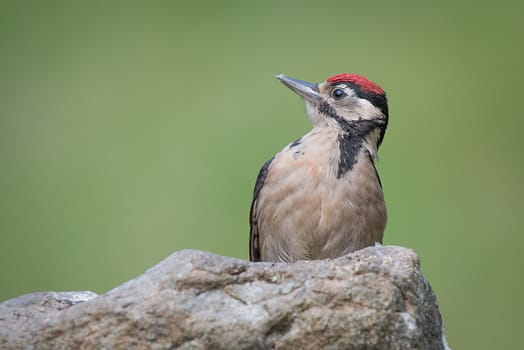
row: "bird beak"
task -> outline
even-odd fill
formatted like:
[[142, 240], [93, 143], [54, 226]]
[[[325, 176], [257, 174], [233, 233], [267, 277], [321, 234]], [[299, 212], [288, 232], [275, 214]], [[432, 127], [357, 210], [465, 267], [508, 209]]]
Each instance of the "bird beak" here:
[[318, 101], [322, 98], [319, 94], [318, 84], [313, 84], [303, 81], [296, 79], [290, 78], [282, 74], [280, 74], [275, 77], [293, 91], [302, 97], [307, 101], [314, 102]]

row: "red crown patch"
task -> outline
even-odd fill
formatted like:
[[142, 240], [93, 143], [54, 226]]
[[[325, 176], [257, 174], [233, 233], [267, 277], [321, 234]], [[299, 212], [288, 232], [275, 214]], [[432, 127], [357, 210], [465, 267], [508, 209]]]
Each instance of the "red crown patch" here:
[[360, 89], [364, 91], [369, 92], [376, 94], [384, 94], [384, 90], [380, 86], [364, 77], [357, 74], [349, 74], [346, 73], [334, 75], [328, 78], [326, 82], [330, 83], [345, 82], [352, 83], [360, 87]]

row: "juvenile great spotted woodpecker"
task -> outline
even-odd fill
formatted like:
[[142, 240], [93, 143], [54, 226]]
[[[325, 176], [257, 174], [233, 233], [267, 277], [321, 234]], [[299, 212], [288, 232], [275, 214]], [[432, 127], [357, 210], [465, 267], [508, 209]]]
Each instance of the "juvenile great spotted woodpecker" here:
[[301, 97], [305, 102], [307, 114], [313, 125], [311, 131], [288, 145], [264, 164], [257, 178], [250, 213], [250, 261], [289, 262], [304, 260], [334, 258], [382, 241], [387, 218], [386, 208], [380, 180], [374, 163], [388, 124], [388, 110], [386, 94], [380, 86], [357, 74], [337, 74], [318, 84], [313, 84], [281, 75], [275, 77]]

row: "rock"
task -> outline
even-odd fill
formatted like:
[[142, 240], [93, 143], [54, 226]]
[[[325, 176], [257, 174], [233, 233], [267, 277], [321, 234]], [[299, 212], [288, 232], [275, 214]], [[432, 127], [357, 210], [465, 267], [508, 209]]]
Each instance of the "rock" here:
[[338, 259], [318, 261], [303, 261], [291, 264], [253, 263], [192, 250], [177, 252], [135, 279], [99, 296], [90, 292], [52, 293], [34, 293], [0, 303], [0, 349], [327, 349], [446, 349], [441, 318], [434, 294], [420, 271], [418, 256], [407, 248], [378, 246], [364, 249]]

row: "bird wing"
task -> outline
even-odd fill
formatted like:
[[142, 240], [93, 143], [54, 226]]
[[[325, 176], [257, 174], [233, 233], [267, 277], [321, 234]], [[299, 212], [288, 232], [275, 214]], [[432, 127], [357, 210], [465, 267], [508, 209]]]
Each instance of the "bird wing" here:
[[254, 194], [252, 203], [250, 211], [250, 245], [249, 249], [250, 261], [256, 262], [257, 261], [261, 261], [261, 257], [259, 241], [258, 211], [257, 208], [257, 200], [260, 192], [266, 179], [268, 173], [268, 169], [270, 165], [274, 159], [274, 156], [264, 164], [259, 173], [256, 182], [254, 190]]

